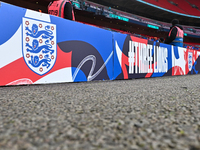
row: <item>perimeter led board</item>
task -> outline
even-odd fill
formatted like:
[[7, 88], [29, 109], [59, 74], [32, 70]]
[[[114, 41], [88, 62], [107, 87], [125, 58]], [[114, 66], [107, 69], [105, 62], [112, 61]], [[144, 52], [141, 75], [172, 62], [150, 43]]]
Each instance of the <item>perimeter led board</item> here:
[[159, 27], [153, 25], [147, 24], [147, 27], [155, 29], [159, 29]]

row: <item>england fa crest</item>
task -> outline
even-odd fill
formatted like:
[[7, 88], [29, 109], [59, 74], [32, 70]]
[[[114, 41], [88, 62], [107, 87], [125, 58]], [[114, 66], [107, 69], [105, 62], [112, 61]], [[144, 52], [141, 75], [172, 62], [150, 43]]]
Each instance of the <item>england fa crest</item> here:
[[23, 27], [22, 31], [23, 45], [23, 57], [27, 65], [31, 70], [37, 74], [42, 76], [43, 75], [50, 71], [54, 65], [56, 61], [57, 55], [57, 51], [56, 30], [56, 25], [54, 24], [49, 23], [35, 20], [27, 18], [23, 18]]
[[192, 69], [192, 57], [193, 53], [192, 52], [188, 52], [188, 67], [190, 72]]

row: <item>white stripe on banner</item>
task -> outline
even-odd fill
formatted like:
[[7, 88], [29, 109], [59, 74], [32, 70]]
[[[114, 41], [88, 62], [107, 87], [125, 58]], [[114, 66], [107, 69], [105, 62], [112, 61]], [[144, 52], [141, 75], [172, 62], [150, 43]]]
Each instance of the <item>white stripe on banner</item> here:
[[69, 82], [73, 82], [72, 77], [72, 71], [71, 73], [72, 68], [70, 67], [68, 68], [64, 68], [56, 71], [52, 73], [45, 76], [34, 83], [35, 84], [50, 83], [56, 83]]
[[22, 35], [21, 24], [20, 26], [13, 36], [6, 42], [4, 44], [0, 45], [0, 54], [1, 52], [0, 58], [1, 62], [0, 60], [0, 68], [1, 68], [18, 59], [22, 57]]
[[25, 17], [32, 18], [33, 18], [37, 20], [43, 20], [41, 21], [51, 22], [50, 17], [50, 15], [48, 14], [43, 13], [35, 11], [34, 11], [27, 9], [25, 16]]

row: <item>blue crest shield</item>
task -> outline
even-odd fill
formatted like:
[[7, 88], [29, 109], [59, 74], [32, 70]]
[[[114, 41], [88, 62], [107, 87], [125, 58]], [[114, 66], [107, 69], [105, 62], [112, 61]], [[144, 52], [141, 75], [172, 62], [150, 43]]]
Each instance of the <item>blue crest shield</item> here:
[[192, 69], [192, 57], [193, 53], [189, 52], [188, 53], [188, 67], [190, 72]]
[[42, 76], [50, 71], [54, 65], [56, 61], [57, 55], [57, 51], [56, 30], [56, 25], [54, 24], [49, 23], [35, 20], [27, 18], [23, 18], [23, 27], [22, 31], [23, 45], [23, 49], [22, 51], [24, 60], [29, 68], [34, 72], [37, 74]]

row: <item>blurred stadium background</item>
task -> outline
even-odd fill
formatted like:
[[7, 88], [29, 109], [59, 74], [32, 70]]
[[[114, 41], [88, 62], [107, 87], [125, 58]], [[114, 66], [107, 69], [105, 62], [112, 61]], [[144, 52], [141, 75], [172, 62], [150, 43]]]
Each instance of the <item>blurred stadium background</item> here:
[[[184, 29], [184, 47], [196, 50], [200, 50], [200, 0], [71, 0], [74, 8], [75, 16], [77, 22], [79, 22], [110, 30], [127, 34], [131, 34], [138, 37], [156, 41], [160, 39], [161, 37], [166, 38], [170, 28], [171, 24], [171, 20], [175, 18], [179, 20]], [[2, 0], [4, 2], [18, 6], [45, 13], [47, 13], [47, 9], [48, 5], [51, 0], [19, 0], [15, 1], [11, 0]]]

